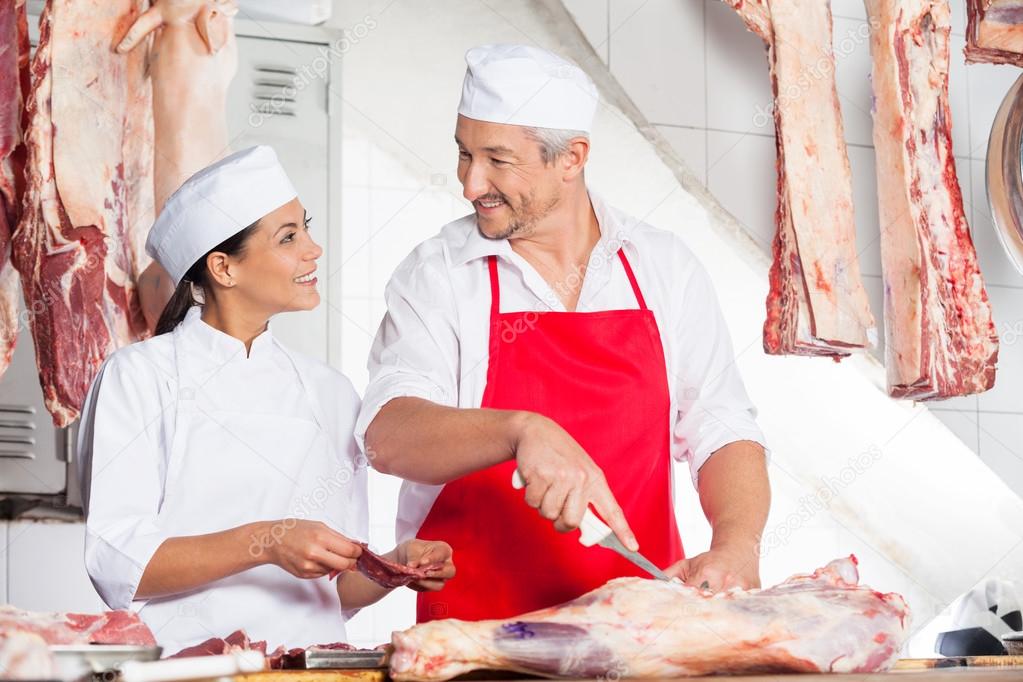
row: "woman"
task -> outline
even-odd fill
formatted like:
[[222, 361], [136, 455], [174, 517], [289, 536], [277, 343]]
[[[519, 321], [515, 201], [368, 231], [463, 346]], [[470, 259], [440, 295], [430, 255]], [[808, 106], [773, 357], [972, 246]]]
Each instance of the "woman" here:
[[[236, 153], [195, 174], [170, 198], [150, 232], [145, 249], [173, 278], [176, 288], [152, 338], [112, 353], [94, 382], [83, 415], [79, 446], [87, 521], [86, 566], [95, 586], [110, 608], [136, 608], [168, 653], [241, 628], [269, 645], [302, 646], [345, 639], [344, 623], [357, 609], [380, 599], [388, 592], [353, 569], [367, 535], [366, 461], [359, 456], [352, 433], [360, 402], [350, 382], [335, 369], [286, 349], [273, 337], [267, 320], [279, 312], [313, 309], [319, 302], [315, 263], [323, 251], [308, 234], [309, 219], [271, 148], [262, 146]], [[442, 561], [443, 567], [411, 587], [422, 590], [437, 590], [455, 573], [449, 545], [413, 539], [396, 547], [387, 557], [412, 567]], [[335, 585], [328, 575], [342, 572]]]

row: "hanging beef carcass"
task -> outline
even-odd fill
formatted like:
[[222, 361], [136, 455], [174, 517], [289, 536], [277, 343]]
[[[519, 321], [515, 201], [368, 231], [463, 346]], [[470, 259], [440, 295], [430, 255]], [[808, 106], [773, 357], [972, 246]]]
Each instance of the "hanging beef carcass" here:
[[842, 357], [857, 349], [875, 345], [875, 325], [860, 275], [855, 239], [851, 176], [834, 76], [830, 3], [826, 0], [807, 3], [796, 0], [726, 0], [740, 15], [748, 27], [766, 42], [773, 93], [777, 157], [777, 191], [776, 226], [763, 343], [766, 353]]
[[[155, 132], [155, 213], [159, 214], [166, 200], [188, 177], [230, 152], [226, 116], [227, 92], [237, 68], [237, 48], [233, 30], [233, 17], [237, 12], [236, 0], [156, 0], [148, 11], [132, 26], [118, 43], [117, 51], [128, 54], [145, 49], [148, 35], [152, 34], [152, 55], [153, 113]], [[154, 260], [142, 273], [138, 281], [141, 304], [149, 329], [154, 328], [174, 289], [169, 274]]]
[[1023, 66], [1023, 0], [967, 0], [968, 22], [967, 26], [965, 55], [968, 62], [983, 62]]
[[392, 636], [391, 677], [396, 680], [441, 681], [476, 669], [507, 670], [552, 677], [671, 678], [695, 675], [800, 672], [879, 672], [892, 666], [909, 628], [908, 608], [902, 597], [894, 593], [882, 594], [859, 584], [854, 556], [834, 561], [810, 575], [797, 575], [770, 589], [733, 590], [712, 594], [677, 582], [621, 577], [572, 601], [511, 619], [473, 622], [448, 619], [418, 625]]
[[145, 263], [141, 245], [152, 219], [152, 117], [144, 51], [123, 56], [112, 51], [112, 37], [123, 32], [145, 7], [146, 0], [49, 0], [40, 19], [40, 41], [31, 64], [32, 90], [28, 100], [26, 191], [24, 212], [13, 239], [12, 258], [21, 276], [45, 402], [55, 424], [63, 427], [76, 418], [94, 374], [109, 351], [142, 337], [146, 328], [138, 302], [135, 281]]
[[939, 399], [982, 392], [993, 386], [999, 341], [965, 214], [953, 156], [948, 91], [950, 13], [948, 0], [866, 0], [871, 33], [872, 75], [875, 105], [873, 134], [876, 153], [884, 292], [888, 389], [891, 396], [921, 399]]
[[11, 260], [11, 237], [20, 217], [24, 188], [24, 160], [25, 150], [23, 136], [24, 103], [29, 93], [29, 41], [24, 0], [3, 3], [0, 7], [0, 378], [4, 374], [10, 362], [20, 329], [19, 309], [20, 287], [17, 271]]

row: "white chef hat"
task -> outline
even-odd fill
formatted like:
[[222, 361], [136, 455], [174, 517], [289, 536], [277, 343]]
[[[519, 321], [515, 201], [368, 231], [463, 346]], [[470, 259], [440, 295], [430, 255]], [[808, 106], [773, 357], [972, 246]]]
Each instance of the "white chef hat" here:
[[590, 132], [598, 101], [597, 89], [588, 76], [575, 64], [549, 51], [526, 45], [497, 44], [471, 48], [465, 55], [467, 66], [458, 113], [475, 120], [532, 127], [574, 130]]
[[145, 246], [146, 252], [164, 267], [177, 285], [192, 265], [216, 246], [296, 197], [297, 193], [271, 147], [260, 145], [234, 153], [195, 173], [168, 199], [150, 231]]

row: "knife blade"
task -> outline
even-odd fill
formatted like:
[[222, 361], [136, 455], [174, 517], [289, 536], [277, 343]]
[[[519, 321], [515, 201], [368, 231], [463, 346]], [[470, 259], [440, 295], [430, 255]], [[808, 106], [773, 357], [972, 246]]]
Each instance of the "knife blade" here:
[[[632, 551], [625, 547], [614, 533], [611, 528], [598, 518], [588, 506], [580, 525], [580, 532], [579, 542], [587, 547], [596, 544], [616, 552], [632, 563], [658, 580], [668, 581], [672, 579], [645, 557], [637, 551]], [[512, 484], [515, 489], [523, 489], [526, 483], [517, 469], [513, 472]]]

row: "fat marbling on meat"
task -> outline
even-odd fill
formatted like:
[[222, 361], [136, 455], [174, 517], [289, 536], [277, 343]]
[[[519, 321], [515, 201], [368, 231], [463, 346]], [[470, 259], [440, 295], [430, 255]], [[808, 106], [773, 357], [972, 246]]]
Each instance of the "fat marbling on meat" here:
[[854, 556], [834, 561], [809, 575], [797, 575], [769, 589], [731, 590], [713, 594], [679, 583], [637, 578], [618, 578], [572, 601], [511, 619], [471, 622], [449, 619], [420, 624], [392, 636], [391, 677], [396, 680], [437, 682], [477, 669], [504, 670], [562, 678], [577, 677], [667, 678], [692, 675], [803, 672], [881, 672], [893, 665], [910, 626], [908, 608], [902, 597], [894, 593], [882, 594], [860, 584]]
[[885, 314], [887, 384], [893, 398], [940, 399], [982, 392], [993, 386], [999, 345], [991, 309], [967, 223], [953, 155], [948, 90], [950, 14], [948, 0], [867, 0], [871, 41], [874, 124]]
[[875, 324], [859, 271], [852, 197], [852, 183], [835, 80], [835, 62], [832, 47], [832, 21], [829, 1], [800, 2], [796, 0], [726, 0], [741, 16], [749, 29], [765, 40], [774, 97], [773, 110], [777, 151], [777, 189], [776, 226], [763, 343], [766, 353], [842, 357], [857, 349], [873, 346], [876, 338]]
[[967, 0], [968, 25], [967, 23], [965, 57], [968, 62], [983, 62], [1023, 66], [1023, 0]]
[[11, 237], [20, 217], [24, 190], [24, 174], [25, 149], [22, 130], [25, 100], [29, 92], [29, 44], [27, 20], [24, 0], [15, 0], [3, 3], [0, 9], [0, 377], [4, 374], [10, 362], [20, 329], [19, 310], [20, 286], [18, 274], [11, 260]]
[[77, 417], [93, 376], [108, 353], [145, 335], [146, 325], [139, 305], [135, 282], [146, 261], [142, 250], [146, 228], [152, 223], [152, 117], [145, 51], [120, 56], [112, 50], [112, 37], [124, 31], [147, 3], [143, 0], [48, 0], [40, 20], [40, 41], [31, 64], [32, 88], [28, 101], [26, 192], [23, 215], [14, 235], [12, 258], [21, 276], [45, 403], [57, 426], [66, 426]]

